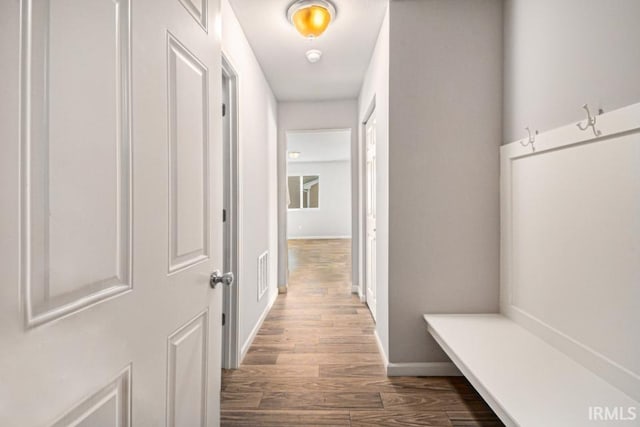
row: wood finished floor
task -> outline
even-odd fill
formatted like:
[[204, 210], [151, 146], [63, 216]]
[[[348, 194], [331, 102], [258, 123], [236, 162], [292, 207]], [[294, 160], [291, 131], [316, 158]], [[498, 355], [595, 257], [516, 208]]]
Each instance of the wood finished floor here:
[[499, 420], [465, 379], [460, 377], [386, 377], [373, 332], [374, 324], [368, 310], [351, 291], [350, 273], [351, 269], [350, 240], [297, 240], [289, 242], [290, 280], [288, 293], [279, 296], [248, 352], [240, 369], [233, 371], [223, 371], [222, 390], [222, 426], [503, 426]]

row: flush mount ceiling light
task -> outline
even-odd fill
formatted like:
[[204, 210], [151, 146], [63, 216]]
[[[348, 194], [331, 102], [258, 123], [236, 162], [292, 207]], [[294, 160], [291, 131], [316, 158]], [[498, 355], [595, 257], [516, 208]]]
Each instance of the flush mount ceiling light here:
[[319, 61], [322, 55], [321, 51], [317, 49], [311, 49], [306, 52], [306, 56], [309, 62], [313, 64]]
[[288, 153], [288, 157], [291, 159], [297, 159], [300, 155], [301, 153], [297, 151], [291, 151]]
[[315, 38], [320, 36], [326, 29], [330, 23], [336, 16], [336, 10], [332, 3], [327, 0], [297, 0], [288, 8], [287, 15], [288, 19], [301, 35], [308, 38]]

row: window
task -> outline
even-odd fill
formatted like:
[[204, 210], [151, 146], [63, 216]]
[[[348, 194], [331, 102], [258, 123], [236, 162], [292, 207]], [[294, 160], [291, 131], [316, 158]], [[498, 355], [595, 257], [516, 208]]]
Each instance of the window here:
[[288, 209], [300, 209], [319, 208], [319, 175], [305, 175], [303, 176], [288, 176], [288, 194], [289, 200]]

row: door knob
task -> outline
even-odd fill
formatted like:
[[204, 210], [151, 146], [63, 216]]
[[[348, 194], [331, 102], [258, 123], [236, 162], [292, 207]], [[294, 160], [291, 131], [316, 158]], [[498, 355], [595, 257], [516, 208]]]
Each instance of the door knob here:
[[219, 270], [215, 270], [210, 277], [210, 284], [211, 288], [215, 288], [218, 283], [223, 283], [228, 286], [232, 284], [234, 280], [234, 276], [233, 272], [229, 272], [222, 274]]

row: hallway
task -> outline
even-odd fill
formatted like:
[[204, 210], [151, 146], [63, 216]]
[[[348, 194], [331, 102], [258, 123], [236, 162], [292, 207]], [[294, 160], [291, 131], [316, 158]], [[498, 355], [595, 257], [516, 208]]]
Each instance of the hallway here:
[[374, 334], [374, 324], [367, 308], [351, 291], [350, 274], [351, 269], [350, 240], [293, 240], [289, 242], [290, 266], [290, 283], [288, 293], [279, 296], [249, 350], [240, 369], [223, 372], [222, 389], [222, 426], [299, 426], [320, 425], [343, 426], [498, 426], [502, 424], [463, 377], [436, 378], [386, 377]]

